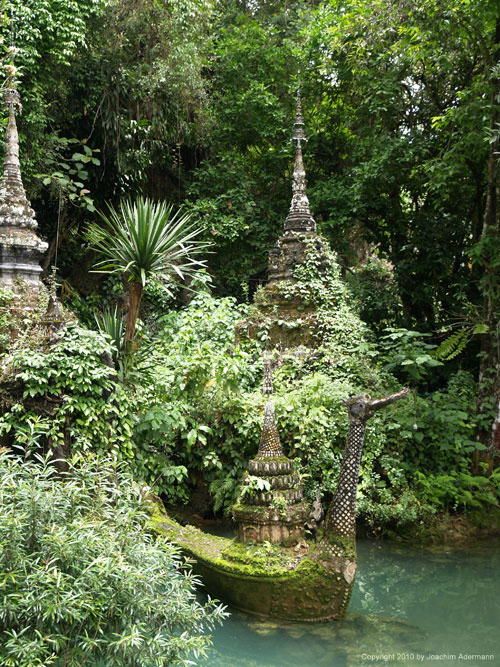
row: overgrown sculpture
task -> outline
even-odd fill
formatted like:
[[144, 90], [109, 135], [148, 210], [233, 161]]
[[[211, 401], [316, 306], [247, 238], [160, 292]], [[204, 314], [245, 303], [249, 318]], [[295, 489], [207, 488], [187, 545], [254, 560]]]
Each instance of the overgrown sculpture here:
[[[238, 538], [231, 540], [205, 534], [193, 526], [181, 526], [159, 511], [152, 520], [153, 527], [181, 546], [195, 561], [195, 567], [210, 593], [242, 611], [261, 616], [294, 621], [319, 621], [340, 618], [345, 615], [353, 587], [357, 564], [355, 539], [356, 493], [366, 422], [377, 410], [397, 401], [408, 393], [407, 388], [376, 401], [364, 393], [345, 400], [350, 422], [349, 433], [343, 455], [337, 489], [329, 508], [322, 528], [314, 541], [305, 539], [304, 525], [308, 512], [302, 498], [302, 489], [292, 461], [284, 456], [274, 416], [274, 408], [270, 395], [273, 391], [271, 364], [268, 358], [264, 364], [263, 392], [267, 399], [261, 440], [258, 453], [249, 463], [239, 502], [233, 508], [233, 515], [238, 527]], [[292, 203], [284, 227], [284, 232], [270, 253], [268, 284], [262, 289], [256, 303], [258, 314], [254, 320], [241, 325], [251, 337], [264, 324], [268, 325], [270, 345], [289, 350], [298, 345], [316, 347], [320, 338], [313, 306], [298, 299], [288, 299], [281, 287], [294, 283], [296, 269], [304, 260], [312, 243], [321, 260], [316, 264], [320, 273], [325, 270], [322, 261], [327, 261], [323, 240], [316, 233], [316, 226], [309, 209], [301, 145], [305, 139], [301, 106], [299, 97], [293, 136], [296, 148]], [[299, 316], [301, 324], [293, 341], [279, 323]]]
[[290, 208], [283, 225], [283, 231], [269, 252], [267, 284], [256, 291], [254, 302], [256, 309], [255, 316], [241, 324], [239, 335], [258, 336], [262, 328], [267, 329], [270, 344], [283, 350], [299, 346], [317, 347], [320, 343], [322, 334], [316, 318], [314, 306], [300, 297], [292, 298], [283, 291], [283, 287], [294, 283], [296, 270], [305, 260], [308, 252], [313, 249], [318, 258], [319, 271], [324, 273], [328, 263], [325, 242], [317, 232], [316, 223], [311, 213], [307, 191], [307, 182], [302, 153], [302, 144], [307, 141], [304, 128], [301, 100], [299, 94], [297, 100], [297, 106], [292, 137], [295, 147], [295, 158], [292, 185], [292, 195]]
[[[292, 541], [297, 542], [304, 538], [304, 523], [308, 514], [307, 505], [303, 502], [302, 487], [299, 476], [295, 471], [293, 461], [284, 455], [274, 416], [274, 406], [270, 398], [273, 391], [272, 370], [270, 358], [265, 358], [264, 365], [263, 392], [267, 397], [261, 440], [256, 458], [248, 462], [248, 472], [243, 481], [241, 492], [241, 500], [233, 508], [233, 517], [238, 526], [239, 539], [243, 542], [273, 542], [286, 543]], [[260, 488], [253, 489], [250, 484], [251, 479], [260, 482]]]
[[[346, 400], [350, 423], [347, 441], [343, 454], [337, 490], [329, 507], [323, 527], [315, 542], [300, 541], [300, 535], [289, 532], [290, 518], [287, 511], [281, 519], [272, 513], [271, 505], [273, 494], [269, 494], [269, 504], [262, 505], [265, 515], [262, 522], [267, 530], [253, 532], [254, 542], [248, 542], [244, 531], [242, 539], [230, 540], [205, 534], [193, 526], [181, 526], [158, 511], [151, 523], [159, 533], [166, 535], [196, 560], [195, 569], [201, 576], [208, 591], [236, 608], [254, 615], [293, 621], [319, 621], [342, 618], [346, 613], [353, 587], [357, 565], [355, 535], [355, 504], [360, 462], [364, 439], [366, 421], [378, 410], [395, 402], [409, 393], [407, 388], [381, 399], [373, 399], [367, 394], [361, 394]], [[236, 507], [235, 518], [245, 526], [249, 525], [251, 519], [245, 513], [246, 508]], [[272, 533], [280, 543], [269, 549]], [[269, 421], [263, 428], [269, 428]]]

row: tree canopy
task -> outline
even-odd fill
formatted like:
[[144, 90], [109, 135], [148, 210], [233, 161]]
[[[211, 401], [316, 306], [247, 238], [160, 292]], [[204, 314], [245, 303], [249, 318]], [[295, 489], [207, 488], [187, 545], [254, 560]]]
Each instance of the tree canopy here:
[[[45, 269], [53, 262], [58, 243], [58, 278], [84, 321], [94, 322], [93, 305], [111, 305], [109, 294], [121, 293], [119, 281], [100, 283], [89, 273], [96, 261], [89, 232], [109, 205], [117, 209], [123, 197], [145, 196], [185, 209], [200, 228], [200, 240], [213, 243], [206, 262], [215, 294], [245, 303], [266, 278], [267, 252], [281, 231], [290, 201], [293, 145], [290, 141], [297, 91], [300, 86], [308, 142], [303, 148], [310, 204], [319, 229], [337, 255], [342, 277], [349, 284], [381, 364], [413, 383], [418, 393], [457, 391], [457, 372], [470, 374], [474, 388], [466, 400], [474, 404], [474, 437], [490, 464], [497, 453], [496, 417], [500, 402], [498, 328], [500, 323], [499, 252], [500, 241], [499, 146], [500, 11], [495, 0], [294, 0], [288, 2], [229, 0], [86, 0], [62, 5], [54, 0], [7, 1], [1, 30], [6, 50], [13, 36], [24, 113], [19, 120], [23, 176], [40, 224], [40, 233], [51, 243]], [[153, 278], [144, 288], [142, 317], [146, 323], [189, 300], [181, 289], [169, 302]]]

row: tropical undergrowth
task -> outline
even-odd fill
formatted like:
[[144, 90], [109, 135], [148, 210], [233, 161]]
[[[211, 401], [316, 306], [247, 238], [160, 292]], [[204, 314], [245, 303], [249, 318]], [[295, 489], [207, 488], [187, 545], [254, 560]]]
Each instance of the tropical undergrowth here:
[[[358, 493], [360, 514], [376, 529], [391, 524], [408, 524], [440, 511], [462, 511], [477, 507], [496, 506], [495, 479], [470, 475], [471, 456], [478, 445], [473, 439], [475, 394], [472, 376], [460, 370], [440, 390], [428, 395], [418, 393], [439, 363], [432, 355], [432, 346], [413, 332], [393, 328], [385, 331], [386, 341], [379, 344], [357, 313], [352, 293], [343, 281], [335, 257], [329, 253], [327, 266], [319, 267], [313, 248], [296, 274], [296, 282], [283, 285], [284, 293], [315, 305], [321, 338], [315, 351], [275, 352], [274, 399], [276, 418], [286, 456], [294, 458], [305, 484], [306, 498], [313, 499], [318, 492], [326, 503], [335, 489], [342, 451], [348, 431], [348, 419], [341, 399], [364, 390], [377, 397], [396, 390], [406, 383], [414, 388], [413, 396], [381, 413], [368, 422]], [[261, 393], [262, 357], [268, 343], [264, 335], [253, 340], [240, 336], [235, 344], [234, 327], [254, 310], [229, 298], [216, 300], [207, 294], [198, 296], [187, 309], [160, 317], [163, 328], [153, 345], [157, 368], [162, 368], [162, 382], [156, 371], [148, 388], [149, 407], [139, 418], [135, 433], [148, 443], [151, 461], [164, 449], [177, 476], [176, 483], [161, 489], [173, 503], [187, 498], [199, 478], [209, 485], [215, 509], [228, 512], [237, 495], [247, 460], [256, 454], [260, 437], [265, 399]], [[400, 373], [395, 378], [395, 359]]]
[[[126, 461], [135, 478], [144, 482], [170, 503], [186, 503], [199, 485], [209, 489], [213, 510], [228, 513], [237, 498], [247, 461], [257, 453], [262, 427], [265, 399], [262, 393], [262, 359], [268, 343], [265, 338], [234, 337], [252, 308], [229, 297], [217, 299], [204, 291], [181, 310], [150, 309], [148, 323], [142, 326], [142, 342], [137, 351], [117, 369], [107, 365], [116, 352], [105, 334], [69, 325], [47, 349], [33, 347], [16, 350], [2, 360], [4, 374], [16, 379], [20, 394], [0, 420], [1, 432], [22, 441], [23, 425], [46, 405], [51, 444], [64, 441], [65, 429], [70, 429], [73, 451], [104, 451]], [[328, 267], [318, 274], [317, 260], [311, 252], [297, 273], [295, 282], [284, 287], [293, 299], [298, 295], [315, 306], [321, 335], [316, 350], [271, 351], [274, 360], [275, 414], [285, 454], [294, 458], [310, 501], [319, 493], [326, 505], [334, 491], [349, 425], [342, 399], [362, 391], [381, 397], [410, 383], [414, 395], [379, 413], [368, 422], [358, 490], [359, 514], [376, 529], [420, 521], [433, 513], [497, 507], [496, 476], [471, 475], [471, 457], [479, 444], [472, 439], [475, 427], [475, 391], [473, 378], [466, 371], [458, 371], [432, 393], [426, 391], [426, 381], [439, 363], [432, 354], [432, 345], [414, 332], [391, 328], [378, 341], [357, 314], [355, 299], [343, 280], [333, 255]]]
[[212, 602], [202, 604], [196, 600], [195, 587], [200, 583], [187, 568], [176, 547], [159, 538], [155, 540], [145, 529], [147, 496], [132, 479], [125, 466], [95, 455], [74, 457], [66, 474], [61, 478], [48, 458], [36, 454], [36, 442], [41, 426], [39, 422], [33, 430], [29, 448], [18, 456], [7, 450], [0, 451], [0, 498], [2, 506], [0, 521], [0, 569], [2, 585], [2, 603], [0, 611], [0, 666], [33, 667], [37, 665], [154, 665], [193, 664], [191, 659], [205, 653], [211, 639], [203, 634], [224, 617], [222, 608]]

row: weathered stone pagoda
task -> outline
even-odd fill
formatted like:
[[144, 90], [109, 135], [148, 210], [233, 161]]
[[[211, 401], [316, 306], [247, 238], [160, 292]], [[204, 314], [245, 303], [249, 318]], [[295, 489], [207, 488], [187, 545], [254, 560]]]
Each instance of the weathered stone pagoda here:
[[[380, 399], [373, 399], [367, 394], [358, 394], [343, 401], [349, 415], [350, 427], [341, 463], [338, 485], [324, 522], [313, 539], [305, 534], [304, 525], [309, 517], [309, 508], [303, 499], [301, 482], [293, 461], [284, 455], [274, 415], [271, 349], [282, 365], [292, 358], [312, 358], [323, 341], [322, 318], [335, 315], [336, 299], [323, 300], [317, 294], [326, 283], [333, 284], [339, 272], [335, 260], [318, 234], [309, 208], [301, 144], [305, 139], [301, 106], [299, 98], [293, 135], [296, 145], [292, 203], [281, 235], [270, 254], [268, 283], [256, 293], [252, 318], [238, 325], [238, 336], [256, 336], [264, 330], [267, 334], [265, 340], [269, 355], [264, 358], [263, 391], [267, 398], [261, 438], [257, 455], [248, 464], [248, 471], [243, 479], [239, 501], [233, 507], [233, 517], [238, 526], [238, 537], [232, 540], [203, 533], [192, 526], [182, 526], [158, 511], [152, 522], [154, 529], [177, 544], [195, 560], [194, 568], [202, 578], [207, 591], [246, 613], [289, 621], [323, 621], [345, 617], [353, 587], [357, 564], [355, 533], [356, 527], [356, 496], [366, 423], [378, 410], [406, 396], [409, 390], [405, 389]], [[321, 505], [318, 498], [319, 510], [313, 517], [317, 521], [321, 516]]]
[[[316, 231], [316, 224], [310, 210], [306, 189], [307, 185], [302, 153], [302, 142], [306, 141], [300, 95], [299, 93], [293, 132], [296, 149], [290, 209], [284, 223], [283, 232], [269, 253], [268, 283], [257, 292], [255, 299], [256, 315], [239, 327], [240, 334], [246, 331], [251, 336], [257, 336], [260, 329], [267, 328], [269, 335], [269, 347], [301, 355], [304, 348], [317, 346], [315, 306], [301, 297], [288, 294], [286, 287], [296, 282], [295, 270], [306, 260], [311, 244], [319, 262], [319, 270], [326, 261], [324, 242]], [[248, 474], [243, 480], [240, 500], [233, 508], [233, 517], [238, 526], [239, 539], [243, 542], [279, 542], [286, 545], [304, 540], [304, 526], [311, 510], [303, 500], [300, 479], [294, 468], [293, 461], [284, 456], [274, 416], [272, 372], [270, 358], [264, 360], [263, 393], [267, 395], [263, 428], [257, 456], [248, 462]], [[251, 488], [258, 480], [263, 489]]]
[[305, 133], [301, 101], [299, 93], [292, 138], [296, 145], [292, 187], [292, 198], [289, 211], [284, 223], [283, 233], [277, 240], [269, 254], [267, 285], [257, 291], [254, 301], [258, 315], [246, 324], [246, 329], [250, 337], [255, 337], [264, 325], [268, 328], [270, 345], [286, 349], [301, 346], [316, 347], [319, 341], [314, 313], [315, 309], [314, 305], [300, 297], [295, 297], [287, 292], [287, 286], [296, 282], [296, 268], [306, 260], [308, 251], [313, 249], [318, 260], [317, 264], [321, 272], [327, 265], [325, 241], [317, 234], [315, 221], [311, 213], [307, 193], [307, 182], [302, 153], [302, 144], [307, 141]]
[[304, 239], [316, 237], [316, 224], [311, 214], [306, 190], [307, 183], [302, 154], [302, 142], [308, 141], [305, 135], [300, 93], [297, 100], [297, 109], [293, 132], [293, 139], [296, 143], [296, 150], [292, 189], [293, 193], [290, 208], [284, 224], [284, 232], [270, 252], [269, 256], [268, 277], [268, 285], [284, 280], [294, 280], [293, 273], [296, 265], [304, 260]]
[[299, 476], [295, 471], [293, 461], [284, 456], [279, 435], [274, 417], [274, 406], [270, 398], [273, 391], [271, 360], [267, 358], [264, 363], [263, 393], [268, 396], [265, 408], [265, 416], [259, 449], [256, 458], [248, 462], [248, 474], [259, 478], [268, 487], [261, 490], [251, 489], [248, 476], [243, 480], [241, 496], [242, 500], [233, 507], [233, 517], [238, 526], [238, 535], [241, 542], [278, 542], [283, 543], [298, 542], [304, 539], [304, 525], [309, 513], [309, 508], [303, 501], [302, 487]]
[[40, 261], [49, 244], [39, 238], [36, 231], [38, 225], [35, 217], [35, 213], [27, 199], [21, 176], [19, 156], [19, 142], [16, 121], [16, 112], [22, 109], [19, 92], [14, 88], [10, 87], [4, 91], [3, 105], [7, 107], [8, 117], [5, 139], [5, 155], [3, 175], [0, 185], [0, 284], [14, 290], [23, 283], [27, 285], [32, 293], [37, 293], [40, 285], [40, 275], [42, 271]]

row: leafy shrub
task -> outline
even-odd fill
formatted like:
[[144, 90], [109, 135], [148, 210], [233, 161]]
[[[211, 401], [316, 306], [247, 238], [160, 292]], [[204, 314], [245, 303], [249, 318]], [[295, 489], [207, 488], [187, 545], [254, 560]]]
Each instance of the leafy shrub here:
[[[138, 409], [134, 432], [134, 456], [132, 464], [139, 478], [144, 479], [171, 502], [187, 501], [189, 497], [190, 488], [197, 475], [203, 474], [209, 484], [215, 479], [234, 477], [231, 492], [240, 480], [244, 470], [246, 447], [243, 452], [232, 451], [233, 442], [224, 441], [222, 424], [226, 422], [225, 407], [228, 403], [227, 394], [232, 392], [230, 412], [238, 411], [240, 393], [253, 385], [260, 365], [250, 350], [244, 350], [234, 345], [234, 328], [245, 312], [245, 306], [240, 306], [231, 298], [217, 300], [207, 294], [199, 294], [186, 310], [161, 316], [155, 326], [157, 334], [149, 349], [142, 371], [148, 379], [136, 387], [135, 400]], [[221, 462], [221, 457], [227, 455], [232, 462], [239, 461], [231, 476], [233, 465]]]
[[463, 511], [482, 508], [498, 508], [498, 491], [500, 484], [500, 469], [495, 469], [489, 477], [478, 475], [472, 475], [466, 471], [454, 470], [444, 474], [428, 475], [418, 472], [416, 476], [416, 487], [418, 494], [424, 501], [441, 510], [450, 511]]
[[122, 456], [130, 456], [132, 448], [131, 442], [132, 426], [130, 411], [130, 400], [123, 388], [113, 382], [114, 369], [105, 363], [106, 359], [110, 360], [113, 351], [107, 338], [96, 332], [76, 326], [68, 326], [59, 333], [59, 340], [44, 349], [40, 347], [14, 349], [12, 353], [3, 357], [1, 361], [2, 381], [10, 387], [10, 409], [5, 411], [0, 418], [0, 433], [11, 433], [15, 440], [18, 432], [28, 420], [36, 418], [39, 413], [50, 415], [50, 426], [47, 433], [53, 448], [64, 444], [66, 434], [70, 436], [73, 446], [77, 450], [113, 452]]
[[9, 307], [12, 303], [14, 296], [11, 290], [0, 286], [0, 351], [4, 349], [9, 340], [9, 328], [11, 324], [11, 319], [9, 311]]
[[397, 324], [402, 307], [393, 271], [389, 263], [375, 256], [371, 256], [366, 264], [355, 268], [352, 272], [347, 274], [346, 278], [348, 283], [360, 304], [360, 315], [362, 319], [377, 331]]
[[0, 454], [0, 495], [2, 506], [0, 521], [0, 567], [3, 599], [0, 611], [0, 665], [14, 667], [97, 664], [116, 665], [156, 665], [189, 664], [188, 656], [204, 654], [210, 640], [201, 633], [224, 616], [223, 610], [212, 602], [203, 605], [196, 601], [194, 588], [199, 582], [184, 566], [175, 547], [161, 540], [156, 541], [145, 532], [145, 499], [123, 466], [116, 466], [108, 459], [94, 457], [72, 459], [70, 471], [62, 482], [47, 460], [17, 457], [4, 450]]
[[422, 339], [431, 335], [400, 328], [389, 327], [384, 330], [384, 335], [379, 338], [380, 358], [382, 363], [388, 372], [394, 373], [404, 381], [416, 386], [430, 373], [431, 369], [444, 365], [435, 356], [436, 346]]
[[413, 404], [408, 401], [400, 407], [397, 418], [387, 426], [389, 446], [401, 454], [408, 471], [417, 470], [426, 474], [434, 474], [454, 470], [468, 470], [470, 466], [471, 454], [474, 450], [484, 448], [482, 444], [472, 439], [476, 428], [475, 405], [476, 397], [474, 381], [470, 373], [460, 371], [451, 377], [446, 388], [423, 396], [416, 396]]
[[106, 308], [95, 315], [95, 320], [100, 333], [108, 337], [114, 349], [113, 358], [116, 362], [118, 356], [123, 350], [123, 345], [125, 325], [122, 315], [118, 312], [118, 308], [116, 305], [113, 310]]

